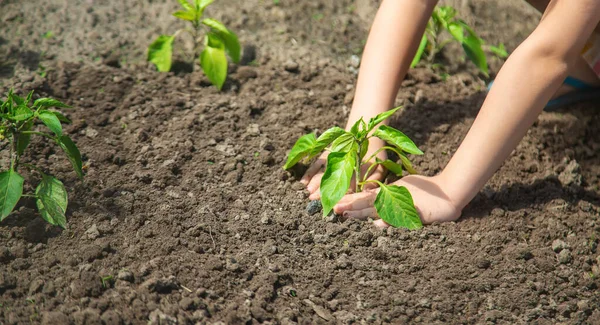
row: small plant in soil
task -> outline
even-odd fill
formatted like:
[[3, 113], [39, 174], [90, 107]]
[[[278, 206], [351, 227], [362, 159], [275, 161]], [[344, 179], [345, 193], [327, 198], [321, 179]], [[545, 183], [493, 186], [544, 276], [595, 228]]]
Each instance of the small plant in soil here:
[[[184, 32], [189, 33], [193, 39], [194, 43], [192, 58], [199, 54], [200, 65], [209, 80], [220, 90], [225, 82], [227, 75], [228, 66], [226, 52], [234, 63], [239, 63], [241, 55], [241, 48], [236, 34], [226, 28], [224, 24], [212, 18], [203, 18], [204, 9], [215, 0], [194, 0], [192, 5], [186, 0], [178, 0], [184, 10], [178, 11], [172, 14], [178, 18], [187, 21], [191, 23], [192, 28], [187, 28], [176, 31], [174, 35], [161, 35], [148, 47], [148, 61], [154, 63], [158, 70], [162, 72], [166, 72], [170, 71], [172, 63], [173, 42], [178, 35]], [[204, 47], [201, 52], [202, 45]]]
[[[352, 178], [355, 177], [355, 187], [353, 191], [357, 193], [362, 191], [365, 184], [373, 182], [378, 184], [380, 188], [374, 204], [379, 216], [391, 226], [412, 229], [422, 228], [422, 224], [413, 202], [411, 194], [405, 187], [385, 184], [379, 181], [366, 179], [377, 166], [381, 165], [394, 174], [401, 177], [404, 170], [412, 174], [416, 172], [407, 156], [409, 154], [419, 155], [423, 154], [410, 138], [398, 130], [386, 125], [378, 125], [397, 111], [400, 107], [394, 109], [378, 115], [366, 122], [362, 118], [353, 125], [349, 132], [339, 127], [334, 127], [327, 130], [317, 138], [313, 133], [305, 135], [299, 138], [291, 150], [284, 166], [286, 170], [292, 167], [303, 159], [309, 160], [315, 157], [325, 150], [329, 152], [327, 157], [326, 168], [320, 184], [320, 190], [324, 216], [327, 216], [348, 191], [352, 182]], [[381, 148], [369, 157], [364, 159], [368, 150], [369, 140], [373, 136], [385, 141], [388, 145]], [[400, 163], [387, 159], [382, 161], [376, 157], [378, 153], [385, 150], [391, 151], [399, 157]], [[363, 174], [360, 167], [365, 163], [370, 164], [368, 170]]]
[[[0, 140], [4, 148], [9, 147], [8, 163], [8, 170], [0, 172], [0, 221], [4, 220], [13, 210], [20, 199], [24, 196], [34, 198], [41, 217], [50, 224], [65, 227], [67, 222], [65, 214], [68, 203], [68, 195], [62, 182], [56, 178], [43, 172], [41, 168], [31, 164], [21, 162], [21, 157], [28, 146], [32, 135], [40, 136], [55, 143], [63, 149], [71, 163], [77, 175], [81, 178], [83, 177], [81, 156], [77, 147], [70, 137], [63, 134], [62, 123], [70, 123], [69, 119], [59, 112], [49, 108], [66, 108], [70, 107], [57, 100], [49, 98], [42, 98], [35, 100], [31, 105], [33, 90], [24, 99], [10, 90], [5, 101], [0, 100]], [[28, 194], [23, 194], [24, 179], [19, 172], [22, 166], [41, 177], [34, 193]], [[51, 133], [34, 130], [35, 123], [39, 121], [45, 125]]]
[[[456, 18], [457, 10], [450, 6], [440, 6], [435, 8], [431, 18], [428, 23], [416, 54], [410, 66], [415, 67], [421, 60], [424, 54], [426, 59], [429, 63], [433, 63], [436, 56], [448, 44], [453, 41], [460, 43], [468, 59], [474, 63], [486, 77], [489, 72], [488, 65], [484, 49], [486, 49], [502, 59], [508, 56], [503, 44], [497, 46], [486, 46], [484, 42], [467, 23], [460, 19]], [[442, 40], [441, 36], [444, 31], [448, 32], [452, 38]]]

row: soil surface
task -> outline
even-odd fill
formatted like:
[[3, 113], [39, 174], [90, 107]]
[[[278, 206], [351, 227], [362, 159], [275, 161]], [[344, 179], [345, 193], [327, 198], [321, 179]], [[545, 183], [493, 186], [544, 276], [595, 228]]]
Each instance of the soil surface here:
[[[429, 226], [417, 231], [375, 229], [369, 222], [326, 220], [306, 212], [308, 197], [295, 177], [281, 169], [287, 152], [299, 136], [344, 123], [351, 105], [356, 61], [379, 2], [370, 0], [269, 1], [217, 1], [206, 13], [225, 22], [244, 42], [244, 64], [232, 67], [224, 92], [218, 92], [182, 55], [176, 73], [160, 74], [145, 62], [145, 48], [159, 33], [172, 33], [182, 25], [168, 14], [177, 9], [177, 1], [55, 0], [41, 1], [0, 0], [0, 93], [12, 87], [21, 95], [33, 89], [37, 96], [53, 96], [75, 107], [65, 113], [75, 122], [66, 128], [83, 153], [86, 169], [85, 182], [79, 182], [59, 148], [36, 139], [25, 157], [64, 181], [70, 196], [67, 230], [50, 227], [40, 219], [31, 200], [22, 200], [14, 213], [0, 225], [0, 324], [242, 324], [409, 323], [600, 324], [600, 253], [597, 249], [600, 236], [600, 141], [598, 104], [577, 105], [560, 112], [544, 114], [458, 222]], [[449, 75], [446, 79], [424, 66], [411, 70], [396, 100], [405, 107], [391, 123], [413, 138], [426, 155], [413, 158], [418, 171], [431, 176], [443, 168], [466, 133], [484, 99], [486, 82], [469, 63], [461, 62], [452, 46], [445, 54]], [[489, 43], [504, 42], [512, 51], [535, 26], [540, 16], [519, 1], [452, 1]], [[494, 58], [492, 68], [496, 72], [503, 62]], [[189, 39], [176, 45], [185, 48]]]

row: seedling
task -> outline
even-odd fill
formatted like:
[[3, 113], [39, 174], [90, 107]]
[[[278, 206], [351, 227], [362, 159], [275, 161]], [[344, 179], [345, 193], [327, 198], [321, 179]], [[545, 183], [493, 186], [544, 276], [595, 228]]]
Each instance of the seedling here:
[[[0, 140], [4, 145], [9, 147], [9, 169], [0, 173], [0, 221], [4, 220], [13, 210], [21, 197], [26, 196], [35, 198], [37, 207], [41, 217], [49, 223], [65, 228], [66, 224], [66, 213], [68, 202], [68, 195], [62, 182], [50, 175], [45, 174], [41, 169], [31, 164], [21, 163], [20, 159], [29, 144], [32, 135], [39, 135], [54, 142], [63, 149], [71, 163], [77, 175], [83, 178], [81, 155], [74, 142], [67, 135], [63, 134], [62, 123], [70, 123], [69, 119], [59, 112], [48, 108], [68, 108], [69, 106], [50, 98], [42, 98], [35, 100], [31, 106], [33, 91], [25, 98], [20, 97], [10, 90], [5, 101], [0, 100]], [[23, 187], [24, 179], [19, 173], [19, 167], [24, 167], [42, 176], [34, 194], [23, 194]], [[52, 133], [33, 131], [35, 121], [41, 121]]]
[[[486, 56], [483, 48], [485, 48], [497, 56], [503, 58], [509, 56], [502, 43], [498, 47], [492, 46], [485, 46], [484, 42], [466, 22], [455, 17], [457, 13], [456, 9], [449, 6], [441, 6], [435, 8], [431, 18], [428, 23], [424, 34], [422, 38], [416, 54], [410, 66], [415, 67], [421, 60], [424, 54], [427, 53], [426, 59], [429, 63], [433, 62], [437, 54], [440, 53], [445, 46], [454, 40], [461, 44], [466, 55], [479, 69], [487, 77], [489, 72]], [[446, 30], [452, 37], [442, 41], [440, 36]]]
[[112, 275], [107, 275], [109, 276], [101, 276], [101, 281], [103, 288], [107, 288], [112, 285], [114, 278]]
[[[375, 182], [381, 187], [374, 203], [378, 215], [391, 226], [412, 229], [422, 228], [422, 223], [413, 203], [412, 196], [404, 186], [388, 185], [376, 180], [368, 180], [368, 177], [375, 167], [381, 165], [394, 174], [401, 177], [404, 169], [412, 174], [416, 173], [406, 154], [422, 155], [422, 151], [403, 133], [386, 125], [377, 126], [401, 108], [401, 106], [387, 112], [380, 114], [366, 122], [361, 118], [352, 127], [349, 132], [339, 127], [334, 127], [327, 130], [317, 138], [313, 133], [305, 135], [299, 138], [289, 153], [284, 169], [288, 169], [304, 159], [310, 160], [318, 155], [324, 150], [329, 151], [325, 171], [320, 184], [320, 190], [324, 216], [327, 216], [348, 191], [353, 177], [356, 178], [354, 192], [361, 192], [365, 184]], [[389, 144], [381, 148], [365, 160], [365, 156], [368, 151], [369, 138], [378, 137]], [[400, 164], [391, 160], [381, 160], [375, 157], [384, 150], [388, 150], [397, 154], [401, 161]], [[366, 172], [362, 175], [361, 168], [364, 162], [371, 164]]]
[[[191, 29], [187, 28], [176, 31], [174, 35], [161, 35], [148, 47], [148, 61], [154, 63], [159, 71], [164, 72], [170, 71], [172, 63], [173, 41], [181, 33], [186, 32], [190, 34], [194, 41], [194, 48], [192, 56], [199, 55], [200, 65], [210, 81], [211, 81], [220, 91], [226, 79], [228, 66], [226, 52], [234, 63], [239, 63], [241, 55], [241, 48], [236, 34], [227, 29], [223, 23], [211, 18], [202, 18], [204, 11], [214, 0], [193, 0], [193, 5], [186, 0], [178, 0], [181, 5], [185, 10], [176, 11], [173, 15], [178, 18], [190, 22], [193, 28]], [[204, 45], [204, 49], [200, 52], [202, 45]]]

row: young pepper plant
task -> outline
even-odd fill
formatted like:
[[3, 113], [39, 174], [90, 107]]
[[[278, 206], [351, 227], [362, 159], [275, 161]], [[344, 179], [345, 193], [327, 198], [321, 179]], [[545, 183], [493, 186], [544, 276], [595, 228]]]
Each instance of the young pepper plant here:
[[[489, 70], [484, 48], [501, 58], [506, 58], [508, 54], [505, 49], [503, 44], [497, 46], [486, 46], [484, 41], [478, 37], [474, 30], [462, 20], [455, 17], [457, 13], [456, 9], [449, 6], [441, 6], [435, 8], [429, 21], [415, 56], [410, 67], [416, 66], [421, 60], [424, 54], [427, 53], [426, 60], [432, 63], [438, 53], [440, 53], [445, 46], [454, 40], [461, 44], [466, 55], [478, 68], [485, 76], [489, 76]], [[446, 30], [452, 38], [441, 41], [440, 35]]]
[[[32, 135], [39, 135], [56, 143], [66, 154], [79, 178], [83, 177], [81, 156], [77, 147], [70, 137], [63, 134], [62, 123], [70, 123], [69, 119], [59, 112], [48, 108], [68, 108], [69, 106], [50, 98], [40, 98], [31, 103], [33, 91], [25, 98], [20, 97], [10, 90], [5, 101], [0, 100], [0, 140], [4, 144], [3, 148], [9, 147], [9, 155], [8, 170], [0, 172], [0, 221], [4, 220], [13, 210], [21, 197], [26, 196], [35, 198], [37, 207], [41, 217], [49, 223], [65, 228], [66, 224], [66, 213], [68, 202], [68, 195], [62, 182], [54, 177], [46, 174], [37, 166], [25, 163], [21, 163], [20, 159], [28, 146]], [[24, 167], [40, 175], [41, 179], [34, 193], [30, 194], [23, 194], [24, 179], [19, 172], [19, 167]], [[33, 130], [36, 121], [41, 121], [52, 133], [41, 132]]]
[[[386, 125], [378, 125], [400, 109], [400, 106], [370, 119], [368, 123], [361, 118], [352, 127], [349, 132], [339, 127], [334, 127], [327, 130], [317, 138], [314, 133], [308, 134], [299, 138], [291, 150], [283, 168], [288, 169], [304, 159], [311, 159], [318, 155], [324, 150], [329, 151], [325, 171], [321, 181], [320, 190], [324, 216], [328, 215], [334, 207], [348, 191], [353, 177], [356, 178], [354, 192], [360, 192], [367, 183], [373, 182], [378, 184], [380, 188], [374, 204], [378, 214], [384, 221], [393, 226], [411, 229], [422, 228], [422, 223], [413, 203], [412, 196], [404, 186], [388, 185], [376, 180], [368, 180], [368, 176], [377, 165], [381, 165], [394, 174], [401, 177], [404, 169], [410, 173], [416, 173], [406, 154], [422, 155], [422, 151], [402, 132]], [[381, 148], [369, 157], [364, 159], [368, 150], [369, 140], [373, 136], [385, 141], [388, 145]], [[400, 164], [389, 159], [381, 160], [375, 157], [383, 150], [388, 150], [397, 154], [400, 159]], [[366, 162], [370, 164], [368, 170], [363, 174], [360, 167]]]
[[[187, 28], [176, 31], [174, 35], [161, 35], [148, 47], [148, 61], [154, 63], [158, 70], [162, 72], [166, 72], [170, 71], [172, 63], [173, 42], [178, 35], [183, 32], [189, 33], [192, 37], [194, 41], [193, 57], [199, 54], [200, 65], [209, 80], [220, 90], [226, 80], [228, 67], [226, 52], [234, 63], [239, 63], [241, 55], [241, 47], [236, 34], [226, 28], [224, 24], [212, 18], [203, 18], [204, 9], [215, 0], [193, 0], [193, 5], [186, 0], [177, 0], [184, 9], [173, 13], [173, 16], [191, 23], [192, 29]], [[201, 46], [205, 47], [200, 53]]]

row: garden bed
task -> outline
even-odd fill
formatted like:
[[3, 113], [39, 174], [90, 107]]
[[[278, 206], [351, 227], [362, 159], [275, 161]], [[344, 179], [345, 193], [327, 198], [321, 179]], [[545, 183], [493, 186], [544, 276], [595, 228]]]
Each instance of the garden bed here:
[[[70, 1], [69, 7], [56, 0], [42, 4], [0, 1], [0, 93], [5, 94], [12, 86], [20, 95], [35, 89], [36, 94], [55, 97], [75, 107], [65, 111], [74, 122], [64, 130], [77, 142], [87, 167], [84, 182], [79, 182], [59, 148], [34, 141], [27, 157], [63, 180], [71, 197], [66, 231], [46, 225], [37, 214], [33, 201], [22, 200], [16, 211], [0, 225], [0, 324], [43, 323], [105, 324], [242, 323], [429, 323], [556, 323], [592, 323], [600, 321], [598, 239], [600, 235], [599, 206], [600, 144], [598, 105], [579, 105], [558, 113], [544, 113], [515, 151], [457, 222], [428, 226], [416, 232], [398, 229], [378, 230], [365, 221], [328, 222], [305, 211], [309, 200], [300, 183], [281, 168], [296, 138], [308, 132], [346, 123], [356, 77], [353, 55], [359, 54], [377, 5], [376, 1], [317, 1], [306, 3], [259, 1], [217, 1], [210, 13], [228, 24], [245, 46], [246, 65], [234, 66], [222, 92], [218, 92], [199, 71], [183, 64], [177, 73], [160, 74], [145, 62], [145, 48], [157, 34], [172, 32], [176, 23], [167, 15], [177, 7], [177, 2]], [[443, 168], [468, 130], [485, 96], [485, 82], [471, 65], [453, 60], [447, 80], [424, 66], [411, 70], [396, 101], [405, 108], [393, 116], [391, 124], [409, 135], [426, 154], [413, 159], [417, 170], [431, 176]], [[472, 22], [483, 38], [514, 49], [539, 18], [519, 2], [455, 2], [460, 13]], [[502, 62], [493, 61], [495, 72]]]

